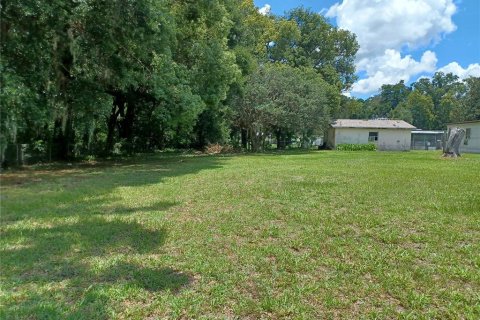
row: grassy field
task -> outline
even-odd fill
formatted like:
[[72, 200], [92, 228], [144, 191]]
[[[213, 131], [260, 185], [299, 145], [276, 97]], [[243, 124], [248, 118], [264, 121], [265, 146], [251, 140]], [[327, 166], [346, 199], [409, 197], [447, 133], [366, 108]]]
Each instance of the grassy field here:
[[379, 152], [320, 152], [224, 156], [159, 155], [120, 162], [37, 168], [5, 173], [1, 176], [0, 301], [0, 319], [60, 319], [251, 318], [288, 318], [303, 319], [326, 318], [480, 318], [480, 155], [468, 155], [456, 160], [441, 158], [438, 152], [383, 153]]

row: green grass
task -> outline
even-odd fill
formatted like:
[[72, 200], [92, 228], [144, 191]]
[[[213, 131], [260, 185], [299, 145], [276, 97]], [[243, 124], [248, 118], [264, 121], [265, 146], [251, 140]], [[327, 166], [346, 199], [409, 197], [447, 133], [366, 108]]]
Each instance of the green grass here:
[[437, 152], [318, 152], [231, 156], [153, 156], [116, 163], [31, 169], [3, 174], [1, 195], [0, 284], [0, 319], [59, 319], [252, 318], [426, 318], [479, 319], [480, 313], [480, 155], [466, 155], [459, 159], [443, 159]]

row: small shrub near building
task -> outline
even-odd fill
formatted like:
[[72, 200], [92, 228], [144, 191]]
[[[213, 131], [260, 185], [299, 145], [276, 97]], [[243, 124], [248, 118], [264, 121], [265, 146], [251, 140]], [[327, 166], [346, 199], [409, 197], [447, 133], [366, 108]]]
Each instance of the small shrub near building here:
[[338, 144], [336, 148], [336, 150], [343, 151], [375, 151], [377, 150], [377, 146], [375, 144], [371, 143], [367, 144]]

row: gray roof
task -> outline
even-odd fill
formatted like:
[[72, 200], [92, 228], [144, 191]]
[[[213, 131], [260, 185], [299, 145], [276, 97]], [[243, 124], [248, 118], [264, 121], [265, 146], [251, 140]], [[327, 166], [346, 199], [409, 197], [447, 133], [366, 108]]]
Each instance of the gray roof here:
[[416, 130], [412, 130], [412, 134], [444, 134], [445, 132], [446, 131], [438, 130], [428, 130], [414, 129]]
[[402, 120], [380, 120], [382, 119], [374, 120], [367, 120], [345, 119], [339, 119], [330, 124], [334, 128], [360, 128], [383, 129], [415, 129], [416, 127]]

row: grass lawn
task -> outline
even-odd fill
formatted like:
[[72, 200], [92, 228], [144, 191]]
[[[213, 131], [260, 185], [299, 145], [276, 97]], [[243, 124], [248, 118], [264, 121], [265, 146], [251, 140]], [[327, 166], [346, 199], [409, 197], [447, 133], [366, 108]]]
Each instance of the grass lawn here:
[[303, 153], [226, 156], [200, 156], [158, 155], [114, 163], [31, 169], [1, 174], [0, 319], [60, 319], [251, 318], [455, 318], [480, 319], [480, 155], [468, 155], [456, 160], [441, 158], [438, 152], [350, 152], [318, 151]]

